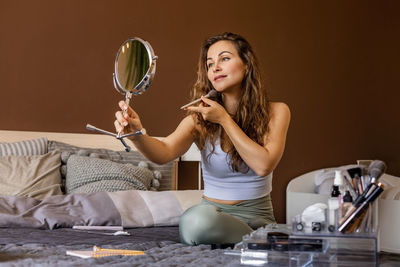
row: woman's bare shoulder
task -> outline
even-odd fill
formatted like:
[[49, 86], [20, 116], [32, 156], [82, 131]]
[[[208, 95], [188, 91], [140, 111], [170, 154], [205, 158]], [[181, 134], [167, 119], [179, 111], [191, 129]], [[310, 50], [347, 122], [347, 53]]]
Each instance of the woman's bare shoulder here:
[[269, 132], [265, 137], [269, 139], [266, 142], [273, 140], [281, 140], [279, 141], [285, 140], [287, 132], [290, 122], [290, 116], [291, 118], [290, 111], [288, 105], [282, 102], [270, 102], [270, 119], [268, 123]]
[[291, 118], [290, 117], [290, 111], [289, 107], [286, 103], [282, 102], [270, 102], [270, 110], [271, 118], [276, 116], [280, 117], [282, 116]]

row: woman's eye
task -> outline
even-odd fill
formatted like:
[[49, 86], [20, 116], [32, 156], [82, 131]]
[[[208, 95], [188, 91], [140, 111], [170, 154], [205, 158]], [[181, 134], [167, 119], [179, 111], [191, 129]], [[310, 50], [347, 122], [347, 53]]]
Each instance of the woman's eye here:
[[215, 63], [208, 63], [207, 66], [207, 68], [211, 68], [214, 64]]
[[226, 61], [230, 59], [229, 57], [224, 57], [223, 56], [222, 61]]

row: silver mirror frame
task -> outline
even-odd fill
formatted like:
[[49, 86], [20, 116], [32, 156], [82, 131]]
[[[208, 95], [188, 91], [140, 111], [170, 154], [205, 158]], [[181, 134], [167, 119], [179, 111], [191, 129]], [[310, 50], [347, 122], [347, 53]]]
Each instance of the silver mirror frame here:
[[[156, 60], [159, 58], [155, 54], [153, 49], [150, 44], [142, 39], [137, 37], [133, 37], [126, 40], [120, 47], [117, 53], [115, 60], [114, 66], [113, 81], [115, 89], [120, 93], [124, 95], [128, 93], [135, 95], [139, 95], [146, 91], [151, 84], [153, 80], [155, 74], [156, 68]], [[134, 89], [130, 90], [125, 88], [122, 86], [118, 76], [118, 60], [123, 46], [127, 43], [132, 41], [138, 41], [143, 44], [146, 49], [147, 53], [149, 57], [149, 68], [144, 76], [140, 82], [136, 85]]]

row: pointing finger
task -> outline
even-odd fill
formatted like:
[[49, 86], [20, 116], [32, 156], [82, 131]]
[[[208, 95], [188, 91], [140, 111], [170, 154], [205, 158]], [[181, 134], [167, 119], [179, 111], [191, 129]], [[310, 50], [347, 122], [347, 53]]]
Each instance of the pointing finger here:
[[196, 106], [192, 106], [190, 107], [186, 107], [185, 110], [196, 112], [201, 113], [203, 109], [204, 108], [200, 106], [194, 107]]

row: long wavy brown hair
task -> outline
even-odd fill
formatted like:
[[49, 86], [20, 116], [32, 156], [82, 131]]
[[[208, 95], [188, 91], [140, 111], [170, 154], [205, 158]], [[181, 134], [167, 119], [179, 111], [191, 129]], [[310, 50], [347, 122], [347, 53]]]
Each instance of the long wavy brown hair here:
[[[247, 67], [247, 70], [241, 84], [242, 92], [235, 114], [231, 115], [233, 119], [244, 132], [250, 138], [259, 144], [264, 146], [264, 134], [268, 131], [269, 113], [269, 103], [267, 93], [265, 89], [262, 85], [258, 62], [250, 45], [242, 36], [228, 32], [208, 38], [202, 45], [198, 64], [197, 79], [191, 92], [191, 98], [194, 100], [208, 93], [213, 87], [207, 76], [207, 55], [209, 47], [218, 41], [229, 41], [233, 43], [241, 59]], [[198, 148], [203, 149], [207, 139], [212, 143], [212, 149], [210, 155], [214, 152], [216, 140], [221, 136], [222, 130], [220, 125], [204, 120], [200, 113], [190, 113], [199, 126], [200, 130], [196, 136]], [[243, 170], [243, 161], [228, 137], [226, 141], [229, 149], [227, 152], [230, 156], [231, 170], [245, 172], [249, 171], [248, 167]], [[222, 105], [222, 96], [218, 94], [217, 101]]]

